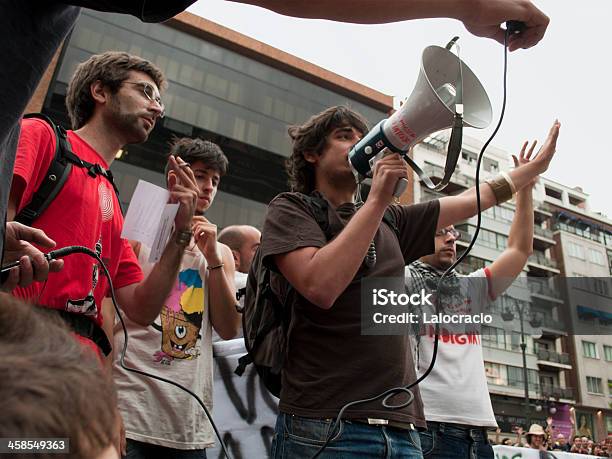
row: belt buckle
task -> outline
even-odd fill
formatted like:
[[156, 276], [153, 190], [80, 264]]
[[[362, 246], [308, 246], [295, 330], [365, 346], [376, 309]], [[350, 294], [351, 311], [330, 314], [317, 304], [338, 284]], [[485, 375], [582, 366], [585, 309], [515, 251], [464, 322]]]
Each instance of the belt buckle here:
[[371, 418], [367, 418], [367, 421], [369, 425], [388, 425], [389, 421], [385, 419]]

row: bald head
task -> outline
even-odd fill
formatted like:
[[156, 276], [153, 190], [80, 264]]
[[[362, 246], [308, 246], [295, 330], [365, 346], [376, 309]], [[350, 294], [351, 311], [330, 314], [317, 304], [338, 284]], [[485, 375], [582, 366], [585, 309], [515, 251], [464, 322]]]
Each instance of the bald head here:
[[260, 231], [255, 227], [248, 225], [232, 225], [222, 230], [218, 236], [218, 241], [228, 246], [231, 250], [234, 257], [235, 265], [236, 270], [243, 273], [248, 273], [251, 264], [255, 253], [260, 243], [261, 235]]

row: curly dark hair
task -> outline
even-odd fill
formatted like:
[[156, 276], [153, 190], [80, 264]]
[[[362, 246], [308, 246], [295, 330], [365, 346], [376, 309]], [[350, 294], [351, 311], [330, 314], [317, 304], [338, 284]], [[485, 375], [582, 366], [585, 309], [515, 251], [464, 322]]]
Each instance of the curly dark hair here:
[[333, 106], [314, 116], [301, 125], [296, 125], [288, 127], [288, 132], [293, 144], [292, 155], [285, 161], [285, 167], [289, 178], [288, 182], [291, 190], [309, 194], [314, 191], [315, 183], [315, 173], [314, 166], [305, 159], [304, 153], [308, 152], [321, 153], [327, 142], [327, 137], [335, 128], [350, 126], [356, 129], [364, 135], [368, 132], [369, 128], [367, 122], [363, 116], [346, 106]]
[[65, 102], [72, 127], [75, 131], [86, 124], [93, 114], [95, 103], [90, 90], [91, 84], [99, 80], [115, 94], [123, 82], [128, 79], [130, 71], [138, 71], [147, 74], [155, 83], [160, 91], [164, 90], [167, 84], [163, 73], [152, 63], [139, 57], [123, 52], [111, 51], [91, 56], [88, 60], [78, 65], [69, 84]]

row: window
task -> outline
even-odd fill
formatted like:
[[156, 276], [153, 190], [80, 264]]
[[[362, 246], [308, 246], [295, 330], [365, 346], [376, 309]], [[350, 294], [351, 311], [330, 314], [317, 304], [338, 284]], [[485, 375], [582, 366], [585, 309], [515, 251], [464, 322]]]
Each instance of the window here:
[[552, 189], [554, 188], [545, 187], [545, 193], [546, 195], [554, 198], [560, 200], [562, 199], [562, 192], [558, 190]]
[[602, 381], [602, 379], [600, 378], [588, 376], [586, 377], [587, 383], [587, 391], [590, 393], [599, 394], [603, 394]]
[[606, 262], [603, 254], [600, 252], [594, 249], [589, 249], [589, 260], [594, 263], [596, 264], [605, 266]]
[[592, 278], [593, 282], [594, 292], [599, 294], [602, 295], [607, 296], [609, 295], [607, 281], [601, 278]]
[[568, 244], [568, 252], [569, 256], [580, 259], [585, 259], [584, 248], [576, 243], [570, 242]]
[[498, 385], [507, 385], [506, 368], [507, 366], [489, 362], [485, 362], [485, 371], [488, 383]]
[[473, 164], [475, 165], [477, 161], [477, 157], [479, 157], [474, 153], [465, 151], [462, 151], [462, 157], [467, 163], [471, 165]]
[[612, 396], [612, 380], [609, 379], [608, 382], [608, 393], [611, 398]]
[[483, 164], [484, 170], [490, 172], [494, 173], [498, 171], [499, 169], [499, 163], [496, 161], [492, 160], [488, 158], [484, 158], [483, 160]]
[[[509, 386], [524, 388], [524, 369], [521, 367], [511, 366], [507, 366], [508, 382]], [[539, 373], [535, 370], [528, 369], [529, 390], [537, 390], [539, 383]]]
[[494, 327], [483, 326], [482, 332], [482, 336], [483, 346], [504, 349], [506, 348], [506, 339], [505, 334], [503, 329]]
[[604, 345], [604, 354], [606, 361], [612, 361], [612, 346]]
[[514, 210], [509, 209], [502, 207], [498, 207], [497, 206], [496, 211], [499, 217], [504, 220], [511, 221], [513, 220], [514, 214]]
[[606, 416], [606, 421], [607, 431], [608, 435], [612, 434], [612, 416]]
[[583, 352], [583, 356], [596, 359], [599, 358], [597, 354], [597, 348], [595, 343], [586, 341], [582, 341]]

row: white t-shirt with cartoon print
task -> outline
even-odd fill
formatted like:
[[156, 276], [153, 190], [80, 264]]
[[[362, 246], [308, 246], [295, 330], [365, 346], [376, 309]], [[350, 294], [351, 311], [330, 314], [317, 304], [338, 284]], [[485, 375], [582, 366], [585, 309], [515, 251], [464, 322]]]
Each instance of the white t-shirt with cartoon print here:
[[[201, 398], [208, 410], [212, 412], [213, 363], [212, 358], [212, 331], [209, 317], [206, 260], [196, 246], [193, 250], [185, 250], [177, 281], [159, 316], [150, 326], [144, 327], [133, 322], [123, 313], [128, 335], [128, 346], [125, 359], [126, 365], [173, 381], [191, 390]], [[119, 359], [124, 340], [121, 324], [117, 321], [114, 331], [114, 377], [117, 387], [119, 407], [124, 421], [127, 438], [146, 443], [183, 450], [208, 448], [214, 446], [214, 433], [203, 409], [192, 396], [174, 386], [142, 375], [127, 371], [120, 366]], [[146, 276], [154, 266], [147, 262], [150, 251], [142, 245], [138, 257]]]

